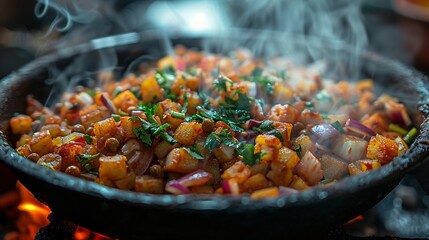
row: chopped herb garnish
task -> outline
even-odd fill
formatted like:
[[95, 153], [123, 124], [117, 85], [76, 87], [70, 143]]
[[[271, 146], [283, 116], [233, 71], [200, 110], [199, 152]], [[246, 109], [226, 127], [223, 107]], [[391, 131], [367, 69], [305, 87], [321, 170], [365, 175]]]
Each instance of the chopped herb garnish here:
[[323, 114], [321, 114], [321, 116], [323, 120], [327, 120], [327, 121], [331, 120], [327, 115]]
[[258, 68], [254, 68], [252, 71], [251, 76], [254, 77], [258, 77], [262, 76], [263, 70], [264, 69]]
[[76, 157], [80, 164], [85, 170], [89, 172], [93, 170], [94, 168], [91, 161], [97, 158], [102, 154], [98, 153], [94, 155], [86, 154], [78, 154]]
[[405, 138], [403, 138], [405, 142], [409, 145], [411, 145], [414, 140], [416, 137], [418, 132], [416, 128], [412, 128], [404, 137]]
[[147, 147], [151, 147], [152, 143], [152, 135], [148, 132], [147, 131], [144, 127], [140, 127], [138, 128], [134, 128], [133, 131], [137, 138]]
[[393, 123], [389, 124], [389, 130], [392, 131], [393, 131], [402, 135], [403, 136], [405, 136], [407, 134], [407, 130], [403, 129], [403, 128], [396, 124], [391, 124]]
[[338, 120], [336, 121], [335, 122], [331, 124], [340, 134], [344, 134], [345, 130], [344, 132], [344, 129], [339, 121]]
[[226, 129], [225, 129], [219, 134], [214, 132], [210, 133], [205, 142], [204, 147], [211, 151], [215, 148], [220, 146], [222, 142], [223, 143], [227, 146], [237, 148], [241, 145], [241, 143], [235, 140], [230, 132]]
[[292, 148], [297, 154], [300, 159], [301, 159], [302, 155], [301, 153], [302, 151], [302, 147], [301, 145], [296, 143], [292, 143]]
[[189, 103], [188, 98], [186, 92], [183, 96], [184, 101], [181, 111], [181, 113], [185, 114], [187, 111], [187, 110]]
[[193, 158], [198, 159], [204, 159], [204, 157], [201, 152], [197, 149], [195, 145], [190, 146], [189, 148], [183, 147], [183, 149], [187, 151]]
[[246, 81], [254, 82], [264, 87], [265, 91], [268, 95], [272, 95], [274, 90], [274, 81], [268, 77], [264, 76], [262, 76], [263, 70], [259, 68], [254, 68], [250, 77], [243, 77], [242, 79]]
[[122, 116], [127, 116], [128, 114], [120, 109], [119, 107], [118, 109], [118, 113]]
[[93, 140], [91, 136], [87, 134], [86, 135], [85, 133], [84, 138], [88, 144], [91, 144]]
[[120, 115], [116, 114], [113, 114], [111, 115], [112, 117], [115, 121], [115, 122], [119, 122], [120, 120]]
[[171, 115], [172, 117], [181, 119], [185, 119], [186, 115], [183, 113], [181, 113], [173, 111], [172, 110]]
[[274, 129], [273, 122], [270, 120], [265, 120], [267, 121], [263, 121], [259, 127], [260, 130], [265, 131], [269, 131]]
[[219, 147], [222, 142], [222, 140], [219, 135], [213, 132], [211, 133], [210, 133], [206, 139], [204, 146], [204, 148], [209, 149], [207, 150], [211, 151], [215, 148]]
[[136, 136], [145, 146], [150, 147], [152, 144], [152, 136], [158, 136], [163, 138], [164, 140], [173, 145], [178, 142], [165, 131], [169, 126], [169, 124], [165, 124], [161, 125], [156, 121], [153, 115], [154, 109], [158, 106], [149, 107], [146, 105], [140, 105], [139, 108], [140, 109], [146, 108], [147, 112], [145, 112], [149, 122], [137, 116], [131, 116], [130, 119], [138, 119], [142, 123], [142, 127], [134, 128], [133, 131]]
[[213, 81], [214, 89], [221, 91], [227, 92], [229, 90], [228, 87], [228, 83], [231, 86], [233, 83], [233, 81], [222, 75], [219, 75], [217, 79]]
[[242, 144], [237, 150], [239, 154], [243, 157], [243, 162], [248, 165], [251, 166], [252, 166], [258, 163], [263, 155], [265, 153], [261, 152], [255, 154], [254, 151], [254, 145], [252, 144]]
[[155, 76], [155, 78], [162, 89], [164, 89], [164, 98], [168, 99], [175, 100], [177, 96], [171, 91], [171, 85], [174, 80], [175, 80], [176, 76], [175, 69], [171, 66], [170, 66], [160, 70], [156, 71]]

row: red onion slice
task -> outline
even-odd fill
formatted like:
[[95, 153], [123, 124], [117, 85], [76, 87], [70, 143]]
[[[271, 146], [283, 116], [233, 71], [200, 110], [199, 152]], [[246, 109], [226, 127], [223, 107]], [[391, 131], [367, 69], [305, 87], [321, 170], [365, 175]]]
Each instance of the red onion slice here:
[[187, 194], [191, 193], [189, 189], [185, 187], [177, 181], [176, 180], [172, 180], [166, 184], [165, 190], [170, 193], [178, 195], [183, 194]]
[[198, 186], [200, 186], [205, 184], [205, 183], [211, 179], [211, 175], [207, 172], [203, 171], [204, 170], [199, 169], [182, 177], [176, 180], [185, 187]]
[[247, 126], [248, 124], [248, 129], [252, 129], [254, 127], [259, 127], [262, 123], [262, 121], [260, 121], [253, 119], [251, 119], [249, 120]]
[[195, 186], [199, 186], [203, 185], [208, 181], [211, 179], [211, 175], [209, 173], [202, 170], [197, 170], [184, 176], [178, 179], [173, 180], [169, 181], [166, 185], [166, 191], [175, 194], [185, 194], [190, 193], [189, 187]]
[[318, 124], [320, 125], [313, 126], [310, 130], [310, 137], [311, 137], [313, 141], [321, 143], [326, 140], [328, 140], [337, 137], [339, 134], [338, 130], [330, 124]]
[[222, 181], [221, 186], [225, 194], [239, 195], [240, 194], [238, 182], [237, 183], [236, 179], [232, 178], [233, 179], [224, 180]]
[[111, 100], [107, 97], [106, 96], [104, 93], [102, 93], [100, 99], [102, 103], [110, 112], [111, 113], [117, 113], [116, 107], [114, 105]]
[[348, 119], [345, 125], [346, 128], [351, 131], [365, 136], [371, 137], [376, 135], [376, 132], [359, 122], [359, 121], [351, 119]]

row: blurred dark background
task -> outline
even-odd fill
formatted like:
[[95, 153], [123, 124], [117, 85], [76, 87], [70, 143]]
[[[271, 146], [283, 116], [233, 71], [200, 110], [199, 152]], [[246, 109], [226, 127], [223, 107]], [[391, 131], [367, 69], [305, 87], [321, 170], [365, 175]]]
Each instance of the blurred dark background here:
[[[98, 1], [0, 0], [0, 79], [34, 59], [50, 52], [96, 37], [130, 31], [140, 31], [156, 28], [171, 30], [182, 27], [196, 34], [204, 34], [224, 28], [237, 27], [266, 29], [278, 26], [282, 13], [278, 13], [275, 20], [258, 11], [258, 7], [270, 7], [252, 0], [238, 1], [200, 1], [196, 0], [178, 1], [157, 1], [115, 0]], [[350, 28], [363, 26], [365, 36], [351, 36], [351, 43], [360, 44], [364, 48], [397, 60], [429, 75], [429, 0], [363, 0], [350, 2], [358, 2], [359, 16], [348, 16]], [[346, 232], [355, 236], [383, 236], [388, 235], [402, 237], [429, 237], [429, 163], [424, 165], [408, 174], [398, 187], [380, 203], [352, 224], [345, 225]], [[0, 163], [0, 239], [4, 238], [1, 230], [9, 227], [10, 218], [16, 217], [11, 210], [15, 205], [8, 194], [15, 191], [16, 178]], [[321, 6], [333, 11], [342, 4], [350, 4], [340, 0], [334, 1], [336, 5]], [[293, 22], [285, 25], [280, 30], [291, 29], [292, 34], [296, 29]], [[296, 24], [308, 17], [297, 15]], [[289, 9], [285, 14], [294, 15], [294, 9]], [[346, 35], [339, 34], [335, 36], [341, 38]], [[305, 8], [306, 1], [299, 6]]]

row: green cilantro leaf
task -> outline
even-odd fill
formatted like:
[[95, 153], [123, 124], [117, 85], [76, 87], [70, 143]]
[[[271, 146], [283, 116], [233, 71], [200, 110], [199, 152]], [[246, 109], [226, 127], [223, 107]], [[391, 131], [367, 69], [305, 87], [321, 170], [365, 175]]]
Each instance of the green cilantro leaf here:
[[185, 150], [190, 154], [193, 158], [201, 160], [202, 159], [204, 159], [204, 157], [202, 153], [197, 149], [195, 145], [192, 145], [192, 146], [188, 148], [184, 147], [182, 148]]
[[344, 129], [339, 121], [338, 120], [336, 121], [335, 122], [331, 124], [340, 134], [344, 134], [345, 130], [344, 132]]
[[76, 157], [82, 167], [89, 172], [94, 169], [94, 168], [91, 161], [97, 158], [102, 154], [98, 153], [94, 155], [86, 154], [78, 154]]
[[85, 133], [84, 138], [86, 141], [86, 143], [91, 144], [93, 141], [92, 137], [90, 135], [86, 134]]

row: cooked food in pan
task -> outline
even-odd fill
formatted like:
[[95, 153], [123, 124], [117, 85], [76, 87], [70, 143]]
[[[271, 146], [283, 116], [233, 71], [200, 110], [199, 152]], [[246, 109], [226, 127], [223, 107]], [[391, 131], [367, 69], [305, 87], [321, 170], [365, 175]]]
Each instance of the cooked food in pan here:
[[376, 96], [374, 83], [368, 79], [356, 82], [328, 80], [312, 69], [294, 65], [281, 58], [265, 63], [252, 57], [248, 51], [238, 50], [227, 57], [188, 50], [180, 46], [175, 49], [175, 56], [168, 56], [159, 60], [153, 67], [145, 67], [138, 73], [128, 75], [117, 81], [100, 81], [100, 86], [94, 89], [77, 85], [72, 92], [67, 92], [53, 109], [49, 109], [29, 95], [25, 114], [18, 114], [9, 121], [13, 133], [21, 136], [16, 144], [17, 152], [40, 166], [115, 188], [155, 194], [228, 194], [232, 195], [249, 194], [254, 199], [273, 197], [283, 194], [291, 194], [314, 186], [332, 184], [337, 180], [382, 167], [407, 150], [417, 133], [405, 105], [398, 99], [386, 94]]

